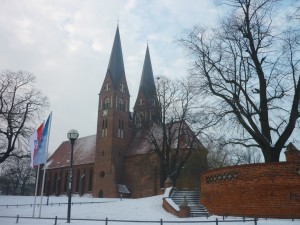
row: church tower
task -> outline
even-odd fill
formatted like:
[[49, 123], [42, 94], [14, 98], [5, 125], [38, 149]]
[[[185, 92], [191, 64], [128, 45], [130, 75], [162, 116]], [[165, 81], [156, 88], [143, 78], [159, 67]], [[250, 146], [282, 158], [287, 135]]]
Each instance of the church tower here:
[[147, 45], [142, 74], [140, 82], [138, 94], [134, 107], [135, 123], [137, 128], [141, 128], [145, 126], [150, 125], [154, 122], [160, 120], [160, 108], [157, 96], [152, 67], [149, 49], [148, 45]]
[[130, 118], [129, 108], [130, 104], [130, 96], [126, 80], [119, 29], [119, 26], [117, 28], [106, 75], [100, 91], [99, 98], [97, 131], [95, 161], [93, 183], [93, 197], [118, 197], [117, 184], [124, 184], [124, 155], [132, 139], [133, 133], [131, 126], [132, 122]]

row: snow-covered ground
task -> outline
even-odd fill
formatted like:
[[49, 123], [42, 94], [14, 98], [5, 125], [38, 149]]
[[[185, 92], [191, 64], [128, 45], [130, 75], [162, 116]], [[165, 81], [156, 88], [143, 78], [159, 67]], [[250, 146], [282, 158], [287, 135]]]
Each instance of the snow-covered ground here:
[[[215, 222], [217, 217], [220, 224], [229, 225], [243, 225], [254, 224], [254, 221], [248, 222], [227, 222], [223, 224], [222, 217], [212, 216], [208, 218], [178, 218], [173, 215], [166, 212], [162, 207], [162, 196], [156, 196], [147, 198], [135, 199], [113, 199], [82, 197], [76, 197], [72, 197], [72, 202], [96, 202], [98, 203], [78, 204], [71, 205], [71, 219], [99, 219], [104, 221], [93, 221], [71, 220], [71, 224], [82, 225], [105, 225], [105, 219], [108, 218], [108, 225], [122, 225], [135, 224], [139, 225], [146, 224], [155, 224], [159, 225], [162, 218], [164, 224], [175, 224], [166, 221], [181, 222], [177, 224], [195, 224], [195, 221], [204, 221], [197, 224], [210, 225], [216, 224]], [[32, 217], [33, 213], [33, 208], [31, 205], [23, 206], [4, 206], [2, 205], [31, 204], [35, 201], [32, 196], [0, 196], [0, 221], [0, 225], [9, 225], [16, 224], [16, 218], [18, 214], [21, 217]], [[54, 217], [62, 218], [66, 218], [67, 214], [67, 197], [58, 197], [50, 196], [48, 206], [44, 205], [42, 206], [41, 217], [53, 218], [48, 220], [34, 219], [20, 218], [17, 224], [26, 225], [38, 224], [53, 225], [55, 221]], [[259, 219], [257, 222], [258, 225], [296, 225], [300, 224], [300, 220], [295, 220]], [[111, 221], [109, 220], [122, 220], [145, 221], [153, 221], [153, 223]], [[57, 219], [57, 224], [66, 224], [66, 219], [61, 220]], [[39, 217], [39, 207], [36, 207], [35, 213], [35, 217]], [[47, 200], [47, 196], [43, 198], [43, 203], [46, 204]], [[236, 220], [242, 218], [227, 218], [227, 220]], [[2, 216], [10, 216], [13, 218], [3, 218]], [[37, 203], [40, 203], [40, 197], [37, 198]], [[65, 203], [60, 205], [52, 204], [54, 203]], [[186, 223], [182, 222], [187, 221]]]

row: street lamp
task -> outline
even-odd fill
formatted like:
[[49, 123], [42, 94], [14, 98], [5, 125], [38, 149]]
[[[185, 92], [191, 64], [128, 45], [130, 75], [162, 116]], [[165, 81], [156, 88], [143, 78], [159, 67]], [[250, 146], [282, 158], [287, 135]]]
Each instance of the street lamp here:
[[67, 219], [67, 223], [70, 223], [71, 207], [71, 203], [72, 187], [73, 169], [73, 149], [75, 142], [76, 139], [78, 138], [79, 134], [75, 129], [73, 129], [68, 132], [67, 136], [70, 141], [71, 145], [71, 154], [70, 165], [69, 176], [68, 193], [68, 204]]

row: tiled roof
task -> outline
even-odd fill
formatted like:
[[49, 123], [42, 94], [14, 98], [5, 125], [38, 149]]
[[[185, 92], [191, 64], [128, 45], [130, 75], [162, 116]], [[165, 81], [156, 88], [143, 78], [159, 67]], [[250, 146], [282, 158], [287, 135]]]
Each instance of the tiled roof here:
[[130, 146], [125, 155], [126, 156], [140, 155], [149, 153], [152, 150], [154, 150], [154, 148], [152, 144], [148, 141], [146, 131], [145, 131], [139, 130], [141, 131], [138, 131], [133, 140], [133, 141]]
[[[146, 154], [150, 152], [154, 151], [154, 145], [152, 140], [157, 143], [157, 145], [161, 147], [162, 143], [163, 134], [161, 126], [154, 126], [147, 130], [140, 130], [136, 135], [128, 150], [124, 156], [130, 156]], [[193, 133], [187, 124], [183, 122], [182, 128], [180, 128], [180, 122], [176, 123], [173, 123], [171, 128], [170, 126], [171, 131], [169, 132], [172, 137], [172, 148], [175, 149], [178, 143], [178, 139], [180, 140], [180, 144], [179, 148], [184, 149], [188, 149], [193, 137]], [[193, 148], [198, 149], [205, 149], [205, 148], [198, 138], [193, 142]], [[178, 136], [179, 129], [181, 130], [181, 135], [179, 139]]]
[[[75, 141], [73, 155], [73, 165], [77, 165], [93, 163], [95, 162], [95, 157], [96, 139], [96, 135], [90, 135], [92, 136], [83, 137], [79, 138]], [[64, 141], [58, 148], [50, 157], [47, 162], [48, 167], [49, 169], [53, 168], [57, 168], [70, 166], [70, 158], [71, 148], [70, 141]]]

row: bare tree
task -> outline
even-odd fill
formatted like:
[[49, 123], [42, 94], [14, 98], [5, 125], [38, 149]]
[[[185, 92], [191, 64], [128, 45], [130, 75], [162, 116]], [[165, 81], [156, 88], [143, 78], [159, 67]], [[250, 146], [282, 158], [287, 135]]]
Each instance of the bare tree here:
[[10, 157], [13, 156], [21, 158], [28, 155], [29, 153], [25, 151], [14, 151], [18, 143], [22, 143], [25, 145], [28, 141], [29, 137], [33, 130], [36, 120], [39, 116], [48, 106], [48, 99], [41, 92], [34, 87], [35, 79], [34, 75], [27, 72], [21, 71], [13, 72], [15, 71], [5, 71], [0, 73], [0, 146], [0, 164]]
[[229, 145], [225, 139], [224, 138], [220, 138], [219, 140], [210, 141], [207, 148], [208, 150], [208, 164], [210, 169], [219, 168], [227, 166], [238, 165], [245, 164], [260, 163], [262, 158], [261, 151], [260, 151], [256, 148], [246, 147], [240, 146], [236, 147], [233, 145]]
[[249, 147], [251, 148], [246, 148], [235, 150], [234, 151], [234, 157], [237, 164], [247, 164], [260, 163], [262, 158], [262, 156], [260, 152], [257, 148], [253, 148]]
[[192, 77], [204, 94], [212, 96], [211, 103], [216, 111], [212, 113], [217, 113], [225, 124], [221, 124], [228, 130], [226, 132], [236, 131], [236, 136], [231, 133], [230, 143], [242, 145], [246, 147], [256, 147], [261, 149], [266, 162], [278, 162], [280, 153], [293, 133], [298, 120], [300, 116], [299, 111], [300, 87], [299, 64], [300, 57], [299, 52], [299, 34], [296, 28], [285, 27], [281, 20], [280, 27], [276, 25], [275, 7], [278, 1], [274, 0], [225, 0], [224, 3], [233, 11], [227, 16], [222, 17], [218, 27], [213, 29], [207, 29], [198, 25], [184, 38], [180, 40], [182, 45], [188, 50], [194, 63], [194, 67], [191, 73]]
[[[193, 132], [188, 124], [189, 118], [191, 122], [192, 118], [193, 104], [196, 100], [197, 93], [187, 82], [173, 81], [170, 80], [165, 77], [159, 77], [157, 85], [157, 92], [160, 109], [160, 114], [159, 119], [144, 126], [144, 131], [147, 137], [148, 142], [154, 146], [154, 151], [160, 159], [160, 184], [162, 187], [167, 177], [170, 176], [174, 183], [175, 183], [183, 167], [189, 158], [193, 151], [206, 151], [204, 147], [197, 137], [201, 130]], [[199, 167], [207, 169], [207, 163], [206, 159], [202, 162], [199, 161]], [[196, 120], [192, 121], [196, 124]]]
[[35, 177], [35, 173], [34, 169], [30, 167], [30, 158], [24, 158], [10, 157], [4, 162], [0, 166], [0, 188], [3, 194], [18, 195], [32, 195], [34, 190]]
[[207, 148], [208, 150], [208, 165], [210, 169], [220, 168], [223, 167], [232, 165], [236, 165], [236, 164], [233, 159], [233, 155], [231, 149], [229, 149], [227, 145], [222, 144], [222, 142], [220, 141], [218, 142], [211, 142], [209, 143]]
[[293, 8], [292, 6], [293, 9], [289, 15], [288, 13], [288, 19], [291, 21], [295, 20], [299, 21], [300, 19], [300, 1], [298, 0], [292, 0], [292, 4]]

